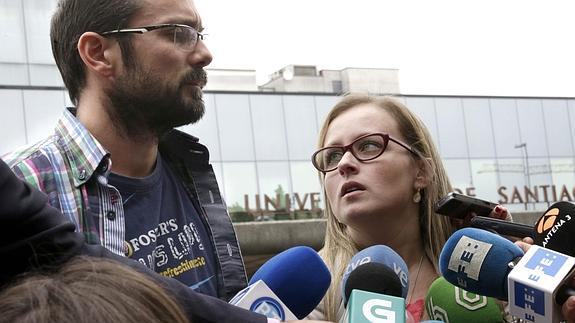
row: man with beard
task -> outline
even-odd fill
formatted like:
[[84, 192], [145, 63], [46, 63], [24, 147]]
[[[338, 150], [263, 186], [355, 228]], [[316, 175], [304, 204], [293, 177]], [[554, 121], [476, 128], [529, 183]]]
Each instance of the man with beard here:
[[204, 112], [202, 89], [207, 79], [204, 69], [213, 59], [203, 40], [201, 19], [191, 0], [61, 0], [52, 19], [50, 32], [53, 54], [70, 96], [76, 107], [65, 111], [51, 136], [31, 146], [3, 157], [17, 175], [48, 195], [50, 204], [55, 207], [83, 233], [88, 244], [100, 244], [114, 253], [132, 258], [164, 276], [172, 277], [199, 292], [228, 300], [247, 284], [245, 271], [237, 239], [211, 167], [207, 148], [199, 143], [197, 138], [175, 131], [175, 127], [199, 121]]

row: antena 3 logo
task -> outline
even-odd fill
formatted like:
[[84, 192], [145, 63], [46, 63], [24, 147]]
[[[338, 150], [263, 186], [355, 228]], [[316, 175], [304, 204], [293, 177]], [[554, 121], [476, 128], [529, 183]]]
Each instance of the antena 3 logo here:
[[268, 297], [262, 297], [255, 300], [250, 307], [250, 311], [258, 313], [263, 315], [269, 318], [277, 319], [281, 321], [285, 321], [285, 313], [281, 305], [277, 301], [272, 298]]
[[547, 231], [547, 233], [542, 240], [541, 244], [544, 248], [550, 240], [554, 235], [563, 225], [571, 220], [572, 216], [569, 214], [562, 215], [559, 208], [552, 208], [545, 213], [539, 220], [535, 225], [537, 233], [541, 235], [542, 234]]
[[539, 220], [536, 227], [537, 227], [537, 231], [540, 235], [541, 234], [551, 228], [555, 223], [556, 219], [559, 214], [559, 209], [557, 208], [553, 208], [549, 210], [539, 219]]

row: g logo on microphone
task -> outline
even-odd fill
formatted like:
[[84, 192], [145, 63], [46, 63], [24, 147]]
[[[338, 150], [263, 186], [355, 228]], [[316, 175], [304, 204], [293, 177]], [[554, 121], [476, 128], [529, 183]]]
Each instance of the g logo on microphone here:
[[394, 311], [390, 310], [392, 307], [392, 302], [387, 300], [379, 299], [369, 299], [363, 304], [362, 309], [363, 314], [366, 319], [373, 323], [396, 323], [396, 316]]
[[285, 313], [281, 305], [275, 299], [268, 297], [262, 297], [255, 300], [250, 307], [250, 311], [258, 313], [270, 318], [279, 319], [277, 320], [284, 321], [285, 319]]

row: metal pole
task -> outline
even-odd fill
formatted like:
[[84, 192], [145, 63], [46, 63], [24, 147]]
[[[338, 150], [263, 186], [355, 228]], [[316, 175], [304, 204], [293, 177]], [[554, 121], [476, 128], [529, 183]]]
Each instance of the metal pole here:
[[[522, 158], [524, 154], [525, 156], [525, 162], [521, 161], [524, 166], [524, 177], [526, 180], [526, 186], [530, 189], [530, 176], [529, 171], [528, 156], [527, 152], [526, 143], [522, 143], [520, 144], [516, 145], [513, 147], [517, 149], [520, 148], [522, 149]], [[525, 199], [524, 206], [525, 210], [528, 210], [527, 195], [528, 194], [525, 195]]]
[[[528, 156], [527, 143], [524, 143], [525, 154], [526, 166], [527, 185], [529, 188], [530, 191], [532, 189], [530, 181], [530, 175], [529, 160]], [[535, 209], [535, 201], [533, 201], [533, 209]]]

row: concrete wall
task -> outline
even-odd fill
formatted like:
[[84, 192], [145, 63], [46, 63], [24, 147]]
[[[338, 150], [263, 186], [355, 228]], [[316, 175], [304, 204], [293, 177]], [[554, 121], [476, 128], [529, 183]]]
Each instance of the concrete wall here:
[[[322, 247], [325, 233], [325, 220], [321, 219], [316, 219], [312, 220], [295, 220], [281, 221], [259, 222], [252, 222], [234, 223], [242, 251], [244, 256], [253, 255], [274, 254], [294, 246], [301, 245], [306, 245], [318, 250]], [[541, 216], [540, 212], [532, 212], [530, 213], [514, 213], [513, 216], [515, 222], [532, 225]]]
[[[246, 222], [234, 224], [240, 244], [247, 272], [249, 277], [266, 261], [278, 253], [292, 247], [302, 245], [306, 245], [318, 250], [322, 248], [325, 232], [325, 227], [326, 221], [322, 219], [316, 219], [312, 220], [297, 220], [281, 221], [259, 222]], [[541, 212], [531, 212], [529, 213], [513, 213], [514, 222], [532, 225], [542, 216]]]

